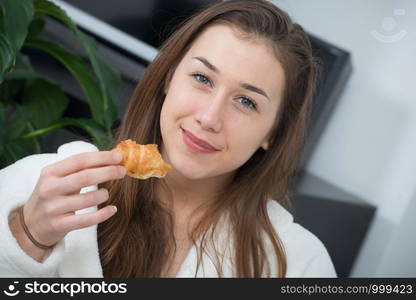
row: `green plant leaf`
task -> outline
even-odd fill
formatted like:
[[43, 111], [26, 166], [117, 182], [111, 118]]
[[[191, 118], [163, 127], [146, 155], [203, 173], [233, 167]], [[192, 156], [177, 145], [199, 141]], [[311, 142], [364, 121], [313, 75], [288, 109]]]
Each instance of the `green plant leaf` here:
[[12, 63], [15, 56], [22, 46], [25, 39], [28, 33], [28, 26], [32, 19], [34, 14], [33, 0], [2, 0], [0, 3], [0, 72], [2, 75], [0, 79], [1, 80], [5, 71], [7, 71]]
[[121, 79], [118, 73], [115, 72], [110, 66], [106, 64], [98, 54], [98, 47], [94, 39], [86, 35], [79, 31], [79, 36], [83, 43], [95, 73], [99, 80], [99, 84], [101, 92], [103, 96], [103, 104], [104, 118], [105, 124], [107, 128], [111, 128], [112, 124], [119, 116], [118, 108], [117, 104], [118, 94], [120, 90], [121, 83]]
[[2, 10], [2, 21], [0, 27], [2, 32], [4, 32], [9, 39], [15, 51], [18, 51], [22, 47], [23, 43], [26, 38], [28, 30], [28, 26], [30, 23], [34, 15], [34, 8], [32, 0], [2, 0], [0, 3]]
[[112, 124], [119, 116], [117, 103], [121, 84], [121, 79], [118, 73], [113, 70], [109, 65], [102, 60], [98, 53], [98, 48], [94, 39], [79, 30], [76, 25], [66, 13], [65, 11], [55, 4], [46, 0], [35, 0], [35, 12], [48, 15], [63, 23], [71, 29], [78, 37], [81, 41], [94, 70], [95, 74], [98, 78], [99, 82], [99, 86], [102, 94], [104, 120], [106, 128], [111, 128]]
[[[16, 118], [8, 118], [7, 123], [7, 141], [11, 141], [14, 136], [19, 136], [24, 133], [25, 130], [34, 131], [35, 129], [34, 124], [25, 111], [22, 106], [16, 103], [14, 106], [14, 111], [11, 115], [11, 117], [18, 117]], [[40, 153], [40, 141], [39, 137], [35, 137], [34, 140], [36, 143], [36, 153]], [[16, 131], [17, 128], [21, 129], [21, 133]]]
[[101, 150], [106, 149], [110, 143], [112, 138], [111, 130], [110, 131], [104, 127], [93, 120], [89, 119], [81, 118], [63, 118], [71, 123], [71, 125], [76, 126], [84, 130], [89, 136], [93, 137], [95, 145]]
[[6, 74], [4, 77], [5, 80], [21, 80], [26, 79], [43, 78], [43, 76], [34, 72], [30, 64], [29, 58], [19, 52], [16, 57], [16, 63], [12, 71]]
[[2, 133], [2, 150], [0, 153], [0, 168], [4, 167], [28, 155], [41, 152], [41, 147], [39, 137], [34, 137], [26, 140], [14, 139], [28, 130], [33, 131], [33, 127], [19, 104], [15, 103], [14, 110], [8, 109], [7, 114], [3, 113], [6, 111], [4, 105], [0, 110], [2, 115], [0, 123], [3, 123], [0, 130]]
[[59, 7], [59, 6], [54, 3], [47, 0], [34, 0], [34, 6], [36, 14], [42, 14], [50, 16], [60, 21], [70, 28], [70, 29], [74, 31], [78, 30], [76, 25], [72, 20], [66, 13], [66, 12]]
[[40, 49], [50, 54], [63, 64], [71, 73], [76, 79], [80, 85], [89, 103], [93, 119], [100, 124], [104, 126], [106, 125], [104, 114], [104, 110], [101, 92], [93, 78], [91, 72], [80, 58], [70, 53], [57, 43], [38, 39], [27, 39], [24, 45]]
[[39, 153], [40, 145], [36, 138], [31, 139], [8, 141], [4, 146], [3, 154], [0, 154], [0, 168], [3, 168], [26, 156], [31, 155], [35, 153]]
[[7, 80], [11, 80], [28, 79], [43, 78], [41, 75], [29, 70], [19, 69], [14, 69], [13, 72], [8, 73], [6, 74], [4, 79]]
[[28, 125], [29, 125], [23, 112], [21, 109], [16, 109], [8, 116], [6, 125], [5, 125], [7, 137], [6, 136], [6, 141], [16, 139], [21, 136], [26, 132], [24, 131], [28, 131]]
[[69, 100], [60, 86], [56, 85], [49, 81], [42, 79], [31, 80], [25, 89], [22, 98], [23, 100], [22, 107], [28, 119], [30, 119], [35, 128], [41, 128], [49, 126], [53, 122], [61, 118], [69, 103]]
[[35, 16], [35, 17], [30, 24], [28, 31], [29, 30], [28, 36], [33, 38], [37, 36], [42, 31], [44, 27], [46, 22], [45, 21], [42, 17], [38, 16]]
[[20, 80], [5, 80], [0, 86], [0, 102], [1, 102], [5, 105], [11, 105], [15, 104], [17, 99], [16, 98], [19, 92], [23, 89], [24, 85], [24, 81]]
[[0, 156], [2, 155], [4, 147], [5, 141], [5, 130], [6, 126], [5, 111], [5, 106], [4, 104], [0, 102]]
[[23, 54], [20, 51], [16, 56], [16, 62], [15, 69], [24, 69], [33, 71], [30, 60], [28, 56]]
[[8, 68], [12, 62], [14, 57], [14, 52], [12, 46], [9, 41], [7, 37], [1, 32], [0, 33], [0, 84], [2, 83], [4, 75], [5, 70], [6, 72]]
[[28, 58], [20, 53], [18, 53], [16, 57], [16, 62], [15, 66], [11, 72], [7, 73], [4, 77], [4, 82], [0, 86], [0, 101], [5, 104], [14, 105], [18, 100], [17, 98], [19, 94], [23, 90], [26, 83], [26, 79], [30, 79], [43, 78], [42, 76], [34, 72], [31, 67]]
[[32, 138], [36, 136], [42, 135], [62, 127], [71, 126], [79, 127], [86, 132], [89, 136], [93, 137], [95, 143], [100, 149], [104, 149], [108, 146], [110, 142], [112, 137], [111, 133], [102, 126], [93, 120], [89, 119], [81, 118], [61, 118], [47, 127], [30, 132], [21, 137], [22, 139]]

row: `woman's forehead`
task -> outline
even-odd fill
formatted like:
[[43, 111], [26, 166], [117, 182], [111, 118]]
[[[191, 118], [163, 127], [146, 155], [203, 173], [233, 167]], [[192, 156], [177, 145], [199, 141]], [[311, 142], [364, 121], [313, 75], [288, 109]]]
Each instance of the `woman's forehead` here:
[[222, 24], [218, 24], [207, 27], [195, 40], [184, 58], [184, 65], [199, 66], [206, 68], [206, 64], [202, 64], [200, 57], [206, 61], [218, 71], [217, 73], [226, 77], [238, 79], [238, 81], [250, 82], [256, 85], [260, 85], [270, 93], [275, 96], [280, 95], [280, 91], [283, 89], [284, 73], [283, 69], [270, 46], [265, 41], [243, 38], [239, 37], [238, 33], [231, 26]]
[[272, 63], [276, 65], [280, 65], [271, 48], [267, 43], [258, 39], [254, 39], [242, 38], [236, 29], [228, 25], [220, 24], [208, 26], [195, 40], [190, 49], [189, 54], [195, 54], [196, 51], [200, 54], [208, 54], [217, 58], [225, 61], [228, 59], [235, 60], [239, 60], [243, 59], [247, 64], [251, 63], [255, 65], [263, 66], [258, 63]]

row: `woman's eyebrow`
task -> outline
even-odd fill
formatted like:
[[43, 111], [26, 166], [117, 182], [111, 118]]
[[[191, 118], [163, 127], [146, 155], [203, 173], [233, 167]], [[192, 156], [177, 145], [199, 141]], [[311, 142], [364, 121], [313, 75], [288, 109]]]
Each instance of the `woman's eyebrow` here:
[[[244, 82], [239, 84], [243, 88], [259, 94], [265, 96], [269, 101], [270, 99], [264, 90], [253, 85], [248, 83], [244, 83]], [[214, 72], [220, 74], [220, 73], [219, 69], [210, 63], [206, 58], [202, 57], [193, 57], [193, 59], [195, 59], [201, 62], [208, 68]]]
[[216, 67], [211, 64], [208, 60], [203, 57], [193, 57], [193, 59], [196, 59], [203, 63], [206, 67], [219, 74], [220, 72]]

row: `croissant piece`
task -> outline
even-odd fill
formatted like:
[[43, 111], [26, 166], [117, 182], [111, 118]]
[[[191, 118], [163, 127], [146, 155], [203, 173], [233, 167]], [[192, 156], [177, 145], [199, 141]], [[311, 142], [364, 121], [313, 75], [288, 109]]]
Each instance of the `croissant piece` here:
[[170, 165], [164, 162], [158, 150], [158, 144], [153, 144], [141, 145], [129, 139], [120, 142], [113, 150], [122, 154], [122, 158], [121, 165], [125, 166], [127, 175], [134, 178], [142, 179], [146, 179], [150, 177], [155, 177], [162, 178], [166, 176], [167, 172], [171, 169]]

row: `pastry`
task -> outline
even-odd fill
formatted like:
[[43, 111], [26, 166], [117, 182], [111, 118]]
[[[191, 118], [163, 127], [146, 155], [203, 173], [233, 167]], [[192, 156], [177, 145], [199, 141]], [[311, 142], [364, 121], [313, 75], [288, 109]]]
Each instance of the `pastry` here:
[[163, 178], [171, 168], [171, 166], [164, 162], [158, 150], [158, 144], [153, 144], [141, 145], [129, 139], [119, 142], [113, 150], [122, 154], [122, 158], [121, 165], [125, 166], [127, 175], [140, 179], [146, 179], [150, 177], [154, 177]]

